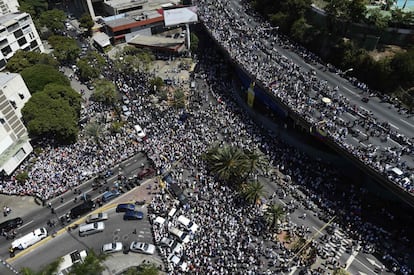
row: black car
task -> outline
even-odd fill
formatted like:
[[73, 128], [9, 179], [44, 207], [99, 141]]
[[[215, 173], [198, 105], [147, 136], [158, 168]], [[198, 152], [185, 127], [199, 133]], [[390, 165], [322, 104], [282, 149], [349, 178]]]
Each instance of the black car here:
[[94, 202], [89, 200], [90, 201], [85, 201], [85, 202], [71, 209], [70, 214], [71, 219], [73, 219], [85, 214], [93, 210], [95, 207], [96, 206]]
[[0, 224], [0, 231], [6, 231], [6, 232], [14, 229], [22, 225], [23, 224], [23, 220], [19, 217], [13, 219], [11, 219], [4, 222]]

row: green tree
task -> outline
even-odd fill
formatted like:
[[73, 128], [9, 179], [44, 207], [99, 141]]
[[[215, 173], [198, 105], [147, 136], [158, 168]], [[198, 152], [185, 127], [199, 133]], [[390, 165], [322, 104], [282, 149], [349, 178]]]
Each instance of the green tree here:
[[414, 86], [414, 48], [410, 49], [410, 50], [396, 54], [392, 59], [390, 64], [393, 76], [397, 83], [403, 87], [408, 88]]
[[74, 90], [69, 86], [65, 86], [60, 84], [54, 83], [50, 83], [45, 86], [42, 92], [49, 96], [50, 98], [55, 99], [61, 99], [65, 100], [74, 111], [78, 117], [79, 117], [81, 109], [81, 104], [82, 98], [80, 94]]
[[19, 183], [23, 183], [29, 178], [28, 174], [29, 173], [25, 171], [23, 172], [22, 172], [16, 175], [16, 179]]
[[100, 102], [102, 102], [108, 105], [113, 105], [118, 100], [118, 96], [115, 85], [111, 82], [107, 80], [103, 79], [101, 80], [96, 80], [95, 83], [95, 89], [93, 94], [92, 95], [93, 100]]
[[281, 206], [276, 204], [272, 204], [266, 209], [265, 216], [267, 222], [268, 222], [270, 229], [273, 229], [277, 230], [278, 228], [278, 223], [284, 218], [285, 214], [285, 212]]
[[60, 258], [56, 260], [49, 264], [40, 271], [38, 272], [36, 272], [26, 267], [22, 268], [21, 272], [19, 272], [23, 275], [48, 275], [55, 274], [58, 269], [60, 262], [61, 264], [62, 258]]
[[22, 12], [26, 12], [30, 14], [33, 19], [35, 19], [39, 17], [42, 13], [48, 9], [48, 1], [46, 0], [18, 0], [20, 6], [19, 9]]
[[94, 26], [94, 23], [89, 13], [84, 13], [79, 20], [81, 29], [82, 28], [85, 28], [87, 31], [88, 35], [90, 35], [92, 31], [92, 27]]
[[247, 150], [244, 152], [246, 157], [246, 163], [248, 168], [247, 173], [254, 173], [259, 172], [263, 173], [268, 171], [269, 165], [269, 161], [267, 158], [259, 149], [256, 148], [252, 150]]
[[32, 96], [22, 109], [22, 117], [25, 124], [31, 137], [44, 137], [50, 139], [54, 139], [58, 142], [63, 143], [71, 143], [76, 141], [78, 130], [77, 126], [78, 120], [78, 116], [76, 112], [65, 99], [61, 98], [55, 99], [50, 97], [44, 92], [39, 92], [32, 95]]
[[90, 65], [88, 61], [86, 59], [82, 58], [83, 59], [79, 59], [76, 64], [79, 70], [79, 75], [81, 80], [88, 80], [96, 78], [100, 75], [100, 70], [95, 66]]
[[344, 269], [342, 268], [336, 268], [333, 273], [333, 275], [350, 275], [350, 273]]
[[248, 166], [246, 162], [246, 157], [242, 150], [241, 150], [236, 147], [230, 146], [226, 144], [221, 147], [217, 145], [212, 147], [205, 153], [203, 157], [206, 161], [210, 171], [220, 179], [232, 183], [239, 183], [245, 176], [248, 171]]
[[38, 64], [42, 64], [49, 65], [57, 69], [59, 64], [53, 57], [47, 54], [38, 52], [18, 50], [6, 64], [6, 69], [11, 72], [19, 73], [24, 69], [32, 66]]
[[388, 26], [389, 17], [388, 17], [384, 15], [383, 14], [380, 9], [376, 8], [372, 9], [371, 9], [368, 11], [366, 19], [365, 18], [366, 23], [373, 25], [379, 30], [385, 30]]
[[290, 33], [292, 37], [292, 38], [299, 42], [307, 42], [308, 40], [307, 31], [310, 26], [308, 26], [305, 18], [303, 17], [300, 18], [294, 22], [291, 28]]
[[190, 51], [194, 53], [195, 52], [197, 51], [199, 43], [199, 39], [197, 35], [195, 33], [191, 32], [190, 35], [190, 42], [191, 40], [190, 47]]
[[40, 16], [39, 20], [40, 26], [48, 28], [50, 30], [55, 33], [58, 33], [64, 30], [64, 23], [63, 23], [66, 18], [66, 17], [65, 13], [61, 10], [55, 9], [51, 9], [53, 10], [48, 10], [41, 13]]
[[103, 126], [96, 122], [91, 122], [93, 123], [89, 123], [85, 128], [85, 133], [89, 136], [94, 139], [95, 143], [100, 147], [101, 147], [100, 138], [102, 136], [103, 132]]
[[152, 263], [144, 264], [142, 264], [138, 266], [137, 271], [138, 271], [137, 275], [158, 275], [159, 273], [159, 271], [156, 265]]
[[[148, 83], [149, 83], [149, 86], [151, 90], [156, 91], [160, 91], [164, 85], [164, 83], [162, 79], [163, 78], [157, 77], [153, 77], [155, 78], [150, 79]], [[155, 90], [154, 88], [155, 86]]]
[[173, 106], [177, 108], [185, 108], [186, 100], [186, 96], [184, 92], [180, 89], [178, 89], [174, 91]]
[[241, 192], [243, 197], [250, 203], [254, 204], [258, 203], [260, 199], [264, 194], [264, 187], [261, 183], [257, 181], [253, 181], [243, 186], [242, 192]]
[[106, 257], [107, 256], [103, 254], [99, 255], [96, 255], [94, 251], [89, 249], [88, 254], [82, 263], [78, 263], [74, 264], [69, 274], [72, 275], [101, 275], [103, 270], [105, 269], [105, 268], [102, 263]]
[[68, 37], [56, 35], [53, 35], [48, 38], [48, 41], [53, 48], [53, 54], [61, 64], [72, 64], [75, 62], [81, 51], [75, 39]]
[[70, 84], [69, 80], [60, 72], [56, 69], [50, 65], [38, 64], [24, 69], [20, 72], [29, 90], [32, 94], [37, 92], [43, 90], [46, 85], [50, 83], [54, 83], [66, 86], [69, 86]]
[[351, 22], [356, 23], [364, 22], [362, 21], [365, 19], [367, 12], [367, 10], [365, 0], [351, 0], [349, 4], [347, 8], [349, 8], [347, 10], [348, 16]]
[[126, 46], [116, 57], [116, 62], [115, 64], [118, 69], [122, 71], [135, 71], [144, 72], [148, 71], [150, 66], [151, 62], [155, 60], [154, 55], [149, 51], [144, 49], [140, 49], [132, 46]]

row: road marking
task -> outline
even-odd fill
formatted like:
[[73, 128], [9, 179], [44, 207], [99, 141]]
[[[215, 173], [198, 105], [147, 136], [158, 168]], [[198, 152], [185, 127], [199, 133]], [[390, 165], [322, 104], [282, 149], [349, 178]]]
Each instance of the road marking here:
[[400, 119], [400, 121], [404, 122], [402, 123], [407, 123], [405, 124], [412, 126], [410, 127], [414, 127], [414, 125], [409, 122], [405, 121], [404, 119]]
[[[369, 267], [356, 258], [355, 257], [355, 261], [356, 261], [364, 267], [371, 272], [372, 272], [372, 274], [376, 275], [377, 273]], [[359, 272], [361, 273], [360, 270]]]
[[370, 111], [363, 107], [364, 106], [360, 106], [358, 107], [365, 111], [369, 113]]
[[357, 119], [357, 117], [356, 117], [352, 114], [348, 112], [346, 114], [350, 116], [354, 119]]
[[399, 147], [402, 147], [399, 143], [395, 141], [391, 138], [387, 139]]
[[319, 230], [319, 228], [317, 228], [314, 226], [311, 227], [317, 232], [319, 232], [319, 234], [323, 235], [321, 236], [326, 235], [324, 233]]
[[355, 92], [344, 86], [341, 87], [354, 95], [358, 97], [362, 97], [360, 95]]
[[352, 253], [346, 262], [346, 265], [345, 270], [346, 270], [350, 267], [352, 263], [355, 259], [359, 252], [360, 247], [359, 243], [357, 247]]
[[27, 226], [28, 225], [34, 222], [34, 220], [32, 220], [28, 222], [18, 228], [19, 229], [20, 229]]
[[290, 275], [292, 275], [296, 272], [297, 268], [298, 267], [294, 266], [289, 274]]
[[389, 122], [390, 126], [393, 127], [398, 130], [399, 128], [393, 124]]
[[[61, 208], [70, 203], [74, 203], [72, 199], [70, 199], [65, 202], [60, 204], [59, 206], [53, 208], [56, 210], [60, 209]], [[83, 194], [79, 196], [82, 196], [84, 194], [86, 194], [92, 191], [92, 188], [84, 192], [81, 193]], [[77, 196], [76, 194], [75, 198]], [[81, 199], [80, 199], [81, 201], [83, 200]]]

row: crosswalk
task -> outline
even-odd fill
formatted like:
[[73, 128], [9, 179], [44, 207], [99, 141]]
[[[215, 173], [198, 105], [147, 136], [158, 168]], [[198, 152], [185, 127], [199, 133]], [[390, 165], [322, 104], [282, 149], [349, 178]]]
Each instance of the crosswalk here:
[[341, 231], [337, 229], [335, 229], [332, 235], [330, 236], [332, 236], [328, 242], [326, 242], [323, 249], [327, 256], [332, 257], [337, 260], [339, 260], [344, 253], [345, 253], [347, 249], [346, 247], [350, 245], [352, 242], [352, 240], [348, 239], [345, 234]]

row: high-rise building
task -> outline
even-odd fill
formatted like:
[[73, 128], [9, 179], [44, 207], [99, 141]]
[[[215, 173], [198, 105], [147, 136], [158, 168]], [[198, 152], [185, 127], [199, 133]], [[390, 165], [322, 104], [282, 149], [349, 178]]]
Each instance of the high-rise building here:
[[0, 16], [0, 70], [4, 69], [7, 62], [14, 54], [15, 52], [19, 50], [44, 52], [44, 48], [38, 33], [32, 20], [28, 13], [16, 12]]
[[21, 110], [26, 102], [28, 101], [31, 95], [21, 76], [15, 73], [0, 73], [0, 173], [10, 175], [18, 166], [33, 150], [29, 139], [27, 130], [22, 121], [21, 116], [22, 118]]
[[19, 5], [18, 0], [0, 0], [0, 15], [5, 15], [11, 13], [18, 12]]

